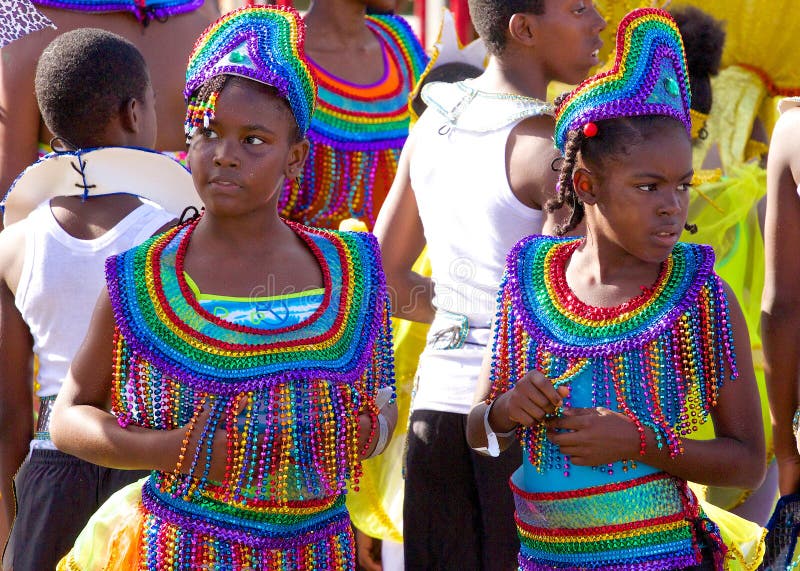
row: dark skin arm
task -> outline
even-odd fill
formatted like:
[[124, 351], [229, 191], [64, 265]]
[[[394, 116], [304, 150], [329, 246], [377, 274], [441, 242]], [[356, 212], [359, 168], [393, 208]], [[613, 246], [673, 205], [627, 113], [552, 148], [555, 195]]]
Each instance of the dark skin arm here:
[[[760, 422], [760, 410], [750, 351], [739, 351], [737, 355], [738, 379], [727, 382], [720, 392], [717, 405], [711, 411], [716, 437], [706, 441], [682, 439], [683, 453], [674, 458], [670, 457], [668, 449], [657, 447], [654, 432], [645, 428], [647, 441], [645, 454], [641, 456], [639, 434], [634, 423], [625, 415], [602, 407], [567, 409], [562, 417], [546, 420], [543, 415], [554, 410], [560, 395], [551, 387], [548, 391], [541, 383], [542, 375], [538, 372], [529, 373], [519, 385], [498, 398], [490, 413], [490, 425], [498, 432], [507, 431], [520, 424], [527, 426], [544, 421], [549, 428], [569, 431], [560, 433], [548, 429], [548, 439], [557, 444], [575, 465], [596, 466], [627, 459], [639, 461], [683, 479], [709, 485], [755, 489], [763, 479], [766, 470], [764, 434]], [[730, 288], [726, 286], [736, 347], [749, 347], [749, 338], [744, 317]], [[469, 419], [470, 444], [475, 447], [482, 424], [484, 405], [478, 405], [471, 411]], [[731, 375], [726, 363], [726, 375]]]
[[25, 233], [22, 225], [15, 225], [0, 233], [0, 436], [0, 475], [2, 482], [0, 489], [2, 496], [0, 515], [0, 543], [4, 544], [14, 516], [14, 505], [12, 483], [14, 476], [26, 456], [33, 433], [32, 356], [32, 340], [28, 328], [15, 304], [14, 297], [18, 284], [25, 248]]
[[432, 303], [433, 295], [433, 285], [431, 279], [412, 271], [413, 266], [425, 246], [424, 232], [410, 178], [410, 162], [414, 146], [413, 129], [402, 151], [394, 181], [376, 222], [374, 232], [381, 246], [383, 266], [390, 294], [393, 316], [425, 323], [432, 323], [435, 311]]
[[765, 360], [765, 374], [771, 413], [774, 444], [779, 471], [779, 487], [782, 495], [800, 492], [800, 455], [792, 428], [792, 418], [800, 400], [798, 396], [798, 368], [800, 364], [800, 302], [800, 281], [796, 278], [800, 272], [800, 259], [797, 255], [796, 245], [800, 239], [800, 200], [797, 193], [797, 183], [800, 179], [800, 157], [796, 151], [800, 142], [800, 108], [786, 111], [776, 125], [768, 158], [767, 175], [767, 203], [765, 227], [765, 254], [766, 264], [761, 316], [762, 338]]
[[56, 446], [63, 451], [99, 465], [123, 469], [171, 471], [175, 466], [181, 447], [184, 430], [156, 431], [131, 425], [126, 428], [120, 427], [115, 418], [109, 412], [112, 366], [114, 320], [108, 293], [104, 288], [99, 298], [92, 318], [87, 336], [73, 361], [68, 375], [55, 403], [51, 423], [51, 436]]
[[14, 515], [14, 505], [12, 489], [13, 478], [26, 456], [33, 433], [32, 383], [31, 378], [32, 340], [27, 327], [14, 303], [14, 296], [3, 280], [0, 284], [0, 435], [0, 472], [3, 509], [0, 515], [0, 541], [4, 546]]

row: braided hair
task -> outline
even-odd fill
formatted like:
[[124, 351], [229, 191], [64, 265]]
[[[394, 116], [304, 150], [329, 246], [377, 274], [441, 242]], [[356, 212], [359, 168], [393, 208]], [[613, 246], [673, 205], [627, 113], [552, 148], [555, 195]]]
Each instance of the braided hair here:
[[[570, 208], [570, 216], [566, 222], [555, 227], [556, 235], [562, 236], [577, 227], [584, 218], [585, 209], [573, 185], [573, 176], [579, 154], [583, 161], [593, 166], [596, 172], [601, 172], [610, 159], [628, 154], [631, 147], [645, 140], [647, 133], [660, 130], [678, 122], [669, 116], [646, 115], [597, 121], [598, 130], [595, 136], [587, 137], [580, 128], [568, 132], [563, 161], [561, 162], [556, 195], [545, 204], [546, 212], [553, 212], [565, 206]], [[685, 229], [694, 234], [697, 230], [696, 225], [686, 223]], [[556, 107], [560, 103], [559, 98], [555, 102]]]

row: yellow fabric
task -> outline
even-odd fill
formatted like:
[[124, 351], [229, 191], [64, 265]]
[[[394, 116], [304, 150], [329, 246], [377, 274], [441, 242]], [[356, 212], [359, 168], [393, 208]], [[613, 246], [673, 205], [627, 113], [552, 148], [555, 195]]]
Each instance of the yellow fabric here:
[[676, 0], [669, 6], [695, 5], [718, 19], [726, 22], [726, 40], [722, 63], [723, 67], [740, 64], [746, 64], [760, 69], [776, 87], [786, 90], [793, 90], [800, 87], [800, 71], [792, 56], [800, 51], [800, 36], [797, 32], [800, 21], [796, 0], [713, 0]]
[[[761, 294], [764, 282], [764, 249], [755, 207], [766, 191], [766, 172], [756, 165], [744, 165], [731, 170], [731, 175], [718, 181], [701, 185], [697, 188], [706, 198], [697, 193], [692, 196], [689, 209], [689, 220], [698, 225], [698, 233], [694, 235], [684, 232], [682, 240], [713, 245], [717, 259], [715, 270], [733, 289], [742, 308], [749, 329], [755, 372], [761, 399], [762, 416], [770, 460], [772, 455], [772, 444], [770, 420], [763, 367], [763, 357], [759, 325]], [[737, 506], [747, 498], [749, 491], [733, 488], [693, 487], [700, 496], [722, 508], [731, 509]], [[710, 439], [714, 437], [713, 423], [709, 421], [690, 437], [697, 439]]]
[[701, 500], [700, 503], [707, 516], [719, 526], [723, 541], [728, 548], [725, 561], [725, 571], [754, 571], [762, 561], [765, 551], [764, 538], [766, 534], [766, 530], [757, 524], [726, 511], [710, 503]]
[[712, 109], [706, 126], [708, 138], [697, 142], [695, 149], [695, 164], [700, 164], [698, 158], [703, 157], [712, 145], [718, 146], [723, 169], [726, 173], [731, 169], [744, 163], [748, 158], [748, 144], [750, 140], [753, 126], [766, 101], [772, 101], [767, 96], [766, 87], [755, 72], [736, 66], [723, 69], [718, 76], [712, 79], [713, 99]]
[[[363, 462], [363, 475], [359, 483], [359, 492], [348, 492], [346, 502], [354, 525], [369, 536], [402, 543], [402, 510], [404, 494], [403, 469], [406, 435], [413, 387], [419, 357], [424, 347], [429, 325], [393, 318], [393, 326], [398, 413], [397, 425], [391, 442], [383, 454]], [[431, 276], [430, 262], [424, 250], [412, 269], [423, 276]]]
[[72, 549], [58, 564], [57, 571], [127, 571], [139, 569], [139, 547], [144, 517], [140, 506], [141, 500], [142, 488], [147, 478], [144, 478], [123, 488], [111, 496], [90, 519], [84, 529], [78, 537]]

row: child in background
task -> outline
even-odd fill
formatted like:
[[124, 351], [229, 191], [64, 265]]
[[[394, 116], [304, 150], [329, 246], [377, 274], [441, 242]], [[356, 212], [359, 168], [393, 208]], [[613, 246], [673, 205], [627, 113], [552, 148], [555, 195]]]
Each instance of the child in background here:
[[[301, 176], [287, 183], [280, 201], [281, 214], [292, 220], [313, 226], [337, 229], [343, 220], [358, 219], [371, 230], [394, 177], [400, 153], [408, 134], [409, 122], [408, 98], [428, 60], [423, 47], [404, 18], [394, 12], [398, 0], [313, 0], [304, 19], [307, 29], [307, 56], [319, 85], [318, 103], [308, 133], [311, 148]], [[375, 13], [368, 15], [368, 9], [375, 9]]]
[[[47, 433], [51, 409], [86, 330], [102, 284], [105, 258], [138, 245], [174, 219], [173, 215], [140, 196], [159, 202], [186, 190], [195, 198], [189, 173], [171, 159], [142, 149], [152, 147], [156, 137], [155, 101], [148, 71], [141, 53], [128, 41], [107, 31], [85, 28], [59, 35], [43, 52], [36, 70], [36, 97], [49, 130], [81, 150], [51, 155], [25, 171], [3, 203], [6, 221], [17, 220], [0, 233], [0, 429], [0, 473], [3, 497], [10, 499], [0, 516], [10, 521], [14, 514], [12, 480], [16, 483], [17, 514], [6, 556], [7, 565], [16, 569], [53, 569], [90, 517], [109, 496], [142, 474], [102, 468], [57, 449]], [[35, 435], [32, 429], [32, 383], [30, 365], [32, 353], [39, 358], [38, 384], [39, 414]], [[108, 164], [107, 153], [126, 159], [121, 163]]]
[[[564, 154], [558, 197], [549, 207], [569, 206], [571, 217], [558, 231], [562, 235], [586, 218], [586, 238], [570, 239], [534, 236], [521, 241], [509, 254], [499, 302], [492, 356], [481, 377], [480, 401], [469, 415], [469, 439], [474, 447], [495, 456], [517, 436], [524, 447], [523, 464], [512, 478], [520, 547], [520, 569], [721, 569], [727, 564], [758, 564], [761, 529], [754, 525], [750, 552], [726, 547], [717, 525], [704, 512], [685, 481], [725, 486], [757, 487], [764, 475], [764, 441], [750, 352], [746, 323], [730, 289], [714, 272], [712, 248], [677, 242], [686, 224], [690, 185], [693, 178], [689, 86], [682, 43], [675, 21], [663, 10], [645, 9], [632, 12], [620, 23], [614, 69], [587, 80], [559, 104], [555, 141]], [[705, 442], [685, 439], [710, 414], [717, 436]]]
[[[503, 259], [510, 248], [523, 236], [553, 228], [561, 214], [547, 212], [543, 205], [555, 194], [556, 175], [551, 166], [560, 154], [551, 146], [554, 126], [551, 107], [544, 99], [550, 82], [579, 83], [598, 62], [599, 34], [606, 25], [591, 3], [560, 0], [469, 0], [471, 17], [490, 55], [486, 69], [478, 78], [452, 83], [432, 82], [421, 93], [428, 106], [415, 125], [403, 150], [396, 178], [376, 224], [395, 315], [405, 319], [432, 324], [417, 370], [408, 434], [403, 522], [406, 569], [468, 569], [503, 570], [515, 567], [518, 547], [513, 524], [513, 500], [505, 482], [519, 464], [519, 455], [510, 454], [493, 463], [473, 452], [465, 440], [465, 427], [490, 331], [495, 295], [502, 275]], [[413, 266], [426, 245], [432, 268], [431, 278], [415, 272]]]
[[[60, 34], [76, 29], [90, 27], [103, 29], [122, 36], [138, 48], [148, 65], [158, 105], [157, 114], [158, 130], [154, 148], [163, 152], [170, 152], [176, 159], [185, 156], [184, 138], [179, 123], [185, 109], [180, 93], [185, 60], [197, 35], [220, 15], [216, 0], [33, 0], [33, 4], [55, 26], [29, 33], [2, 49], [0, 54], [0, 109], [4, 112], [0, 121], [0, 193], [5, 193], [18, 174], [39, 157], [49, 152], [48, 143], [54, 134], [48, 128], [39, 111], [34, 93], [34, 77], [38, 59], [46, 46]], [[21, 19], [29, 15], [19, 13], [22, 8], [14, 7]]]
[[296, 11], [285, 7], [253, 7], [232, 11], [207, 29], [193, 48], [186, 75], [188, 161], [206, 213], [132, 250], [107, 261], [107, 288], [101, 295], [88, 336], [75, 361], [54, 410], [52, 432], [57, 444], [80, 456], [110, 467], [153, 470], [151, 476], [121, 491], [101, 507], [60, 566], [65, 569], [211, 568], [216, 569], [355, 569], [352, 529], [344, 501], [348, 483], [357, 486], [361, 458], [381, 452], [389, 440], [395, 420], [389, 305], [377, 243], [372, 235], [312, 229], [282, 220], [276, 208], [285, 179], [299, 176], [308, 152], [307, 133], [317, 90], [303, 51], [304, 27]]

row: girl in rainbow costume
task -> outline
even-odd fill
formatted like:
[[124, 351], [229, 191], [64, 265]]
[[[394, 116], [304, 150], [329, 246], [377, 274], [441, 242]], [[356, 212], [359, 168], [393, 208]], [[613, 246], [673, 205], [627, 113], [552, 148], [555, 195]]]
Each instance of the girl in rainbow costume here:
[[317, 79], [319, 89], [318, 102], [308, 133], [311, 148], [302, 175], [295, 180], [287, 180], [279, 206], [284, 217], [309, 225], [336, 229], [343, 220], [357, 219], [371, 229], [394, 178], [400, 153], [408, 135], [410, 119], [408, 98], [429, 60], [423, 47], [404, 18], [390, 13], [367, 15], [367, 8], [375, 8], [382, 12], [395, 6], [395, 0], [313, 0], [307, 14], [309, 63]]
[[[558, 195], [549, 208], [570, 207], [571, 217], [559, 232], [566, 233], [585, 218], [587, 236], [576, 239], [531, 236], [511, 250], [499, 296], [492, 355], [483, 372], [476, 405], [469, 416], [468, 433], [471, 446], [495, 456], [516, 437], [523, 445], [523, 464], [511, 479], [521, 548], [520, 569], [755, 569], [763, 552], [762, 529], [741, 523], [736, 542], [723, 535], [686, 484], [687, 480], [723, 486], [756, 486], [764, 476], [764, 440], [750, 354], [735, 349], [748, 346], [746, 322], [730, 289], [713, 271], [714, 255], [710, 247], [677, 242], [686, 222], [692, 175], [690, 96], [682, 41], [673, 19], [663, 10], [644, 9], [631, 12], [619, 25], [615, 67], [586, 81], [558, 104], [555, 140], [564, 157]], [[716, 437], [703, 442], [686, 439], [709, 415], [715, 423]]]
[[380, 452], [388, 442], [396, 416], [388, 300], [376, 241], [369, 235], [310, 229], [281, 219], [276, 209], [284, 179], [298, 176], [308, 152], [307, 132], [316, 97], [315, 82], [303, 54], [304, 27], [292, 8], [252, 7], [231, 12], [210, 26], [197, 41], [189, 59], [185, 95], [189, 103], [186, 127], [193, 178], [206, 212], [129, 251], [106, 261], [107, 290], [100, 297], [88, 336], [68, 375], [66, 396], [54, 406], [52, 434], [68, 450], [106, 465], [153, 470], [149, 477], [115, 494], [95, 515], [59, 568], [64, 569], [355, 569], [352, 529], [344, 501], [348, 485], [358, 486], [361, 458]]

